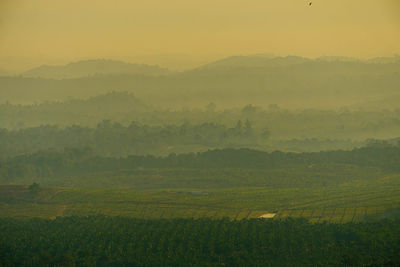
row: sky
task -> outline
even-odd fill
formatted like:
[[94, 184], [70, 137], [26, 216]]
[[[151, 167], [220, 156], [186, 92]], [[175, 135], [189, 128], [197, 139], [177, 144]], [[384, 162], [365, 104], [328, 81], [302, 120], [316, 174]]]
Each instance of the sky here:
[[155, 62], [162, 61], [167, 65], [175, 60], [197, 61], [233, 55], [243, 55], [264, 53], [276, 55], [296, 55], [309, 57], [328, 56], [345, 56], [367, 58], [400, 54], [400, 0], [313, 0], [311, 7], [308, 1], [300, 0], [142, 0], [0, 0], [0, 67], [11, 69], [22, 69], [38, 64], [56, 64], [86, 58], [109, 58]]

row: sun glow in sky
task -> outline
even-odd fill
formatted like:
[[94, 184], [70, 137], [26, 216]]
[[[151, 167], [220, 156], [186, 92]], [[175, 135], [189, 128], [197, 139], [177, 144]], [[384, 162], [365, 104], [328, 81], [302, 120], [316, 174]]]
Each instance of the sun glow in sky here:
[[363, 57], [389, 56], [400, 52], [400, 0], [314, 0], [312, 6], [308, 5], [309, 1], [299, 0], [171, 0], [71, 0], [67, 1], [55, 0], [0, 0], [0, 57], [13, 63], [29, 59], [44, 63], [61, 59], [70, 60], [78, 58], [119, 58], [163, 54], [183, 54], [197, 56], [214, 54], [220, 56], [239, 54], [268, 53], [280, 55], [290, 54], [313, 57], [327, 55]]

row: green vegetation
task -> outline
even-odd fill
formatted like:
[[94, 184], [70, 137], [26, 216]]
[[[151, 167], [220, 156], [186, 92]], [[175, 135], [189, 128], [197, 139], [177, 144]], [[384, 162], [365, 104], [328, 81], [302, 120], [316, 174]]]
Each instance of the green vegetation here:
[[[89, 176], [65, 181], [77, 185], [94, 187], [93, 179], [97, 182], [97, 186], [121, 187], [121, 189], [107, 189], [57, 188], [43, 187], [39, 194], [32, 195], [27, 187], [19, 186], [1, 186], [0, 217], [33, 217], [54, 218], [58, 216], [82, 216], [98, 214], [128, 216], [138, 218], [196, 218], [207, 217], [214, 218], [227, 217], [231, 219], [256, 218], [266, 213], [276, 213], [276, 218], [297, 217], [306, 218], [313, 222], [325, 221], [337, 223], [376, 220], [384, 218], [397, 218], [400, 214], [400, 175], [387, 175], [373, 168], [362, 170], [337, 165], [329, 167], [315, 166], [313, 172], [303, 172], [299, 169], [290, 171], [257, 172], [250, 170], [230, 170], [203, 171], [187, 170], [183, 172], [168, 170], [164, 172], [149, 170], [146, 175], [135, 177]], [[323, 179], [324, 173], [329, 173], [336, 169], [335, 176]], [[252, 188], [245, 185], [259, 183]], [[303, 179], [296, 181], [296, 178], [304, 175]], [[125, 189], [130, 186], [137, 189]]]
[[[362, 175], [369, 176], [370, 168], [375, 168], [385, 173], [399, 172], [400, 147], [385, 143], [370, 146], [349, 151], [331, 151], [308, 153], [295, 153], [275, 151], [271, 153], [247, 149], [232, 149], [214, 150], [201, 153], [177, 154], [171, 154], [167, 157], [143, 156], [132, 156], [116, 158], [98, 156], [92, 154], [90, 149], [66, 149], [60, 152], [52, 150], [42, 151], [32, 154], [28, 154], [0, 160], [0, 181], [11, 183], [16, 179], [20, 180], [24, 178], [49, 178], [58, 179], [63, 177], [68, 179], [73, 176], [92, 175], [124, 176], [147, 175], [141, 170], [154, 169], [155, 174], [159, 169], [161, 173], [165, 173], [166, 169], [172, 170], [166, 175], [172, 178], [175, 174], [177, 178], [182, 177], [179, 172], [184, 173], [188, 169], [194, 169], [199, 172], [220, 169], [245, 169], [261, 170], [265, 174], [260, 175], [271, 181], [277, 178], [268, 177], [268, 171], [272, 171], [280, 177], [280, 173], [293, 173], [287, 184], [303, 181], [308, 186], [322, 181], [336, 175], [342, 179], [351, 179], [352, 172], [359, 170]], [[315, 174], [319, 170], [321, 176], [319, 181], [307, 178], [295, 178], [296, 174], [301, 177], [300, 173]], [[256, 185], [258, 181], [254, 180], [246, 185]], [[238, 181], [247, 175], [242, 172]], [[178, 169], [178, 173], [174, 174], [174, 169]], [[120, 140], [116, 140], [117, 145]], [[336, 170], [337, 166], [341, 167]]]
[[206, 123], [199, 125], [193, 125], [188, 123], [178, 126], [169, 125], [164, 127], [143, 125], [133, 122], [126, 127], [118, 123], [113, 123], [107, 120], [98, 124], [96, 128], [90, 128], [77, 126], [73, 126], [63, 129], [53, 126], [44, 126], [14, 131], [0, 130], [0, 149], [3, 157], [30, 153], [50, 149], [63, 150], [64, 148], [85, 147], [90, 147], [94, 155], [109, 156], [118, 156], [156, 154], [164, 153], [175, 147], [198, 147], [204, 149], [208, 147], [215, 147], [244, 146], [242, 145], [254, 146], [265, 144], [269, 136], [265, 129], [259, 133], [253, 129], [251, 123], [247, 120], [244, 124], [239, 120], [235, 127], [229, 128], [222, 125], [211, 123]]
[[39, 184], [35, 182], [27, 188], [29, 189], [29, 190], [31, 194], [38, 194], [41, 190], [41, 188]]
[[[131, 156], [124, 158], [110, 158], [94, 156], [87, 150], [66, 150], [62, 152], [50, 151], [10, 158], [0, 163], [1, 179], [3, 184], [27, 184], [37, 182], [43, 186], [32, 195], [34, 183], [30, 188], [10, 186], [4, 186], [0, 199], [1, 211], [0, 216], [20, 216], [52, 218], [57, 216], [102, 214], [130, 216], [138, 218], [174, 218], [227, 217], [231, 219], [246, 218], [254, 218], [270, 212], [276, 213], [276, 218], [297, 217], [306, 218], [313, 222], [325, 221], [334, 222], [362, 221], [397, 216], [400, 205], [400, 174], [399, 166], [400, 148], [386, 143], [375, 143], [367, 147], [350, 151], [336, 151], [313, 153], [292, 153], [274, 152], [270, 153], [245, 149], [236, 150], [232, 149], [217, 150], [194, 154], [171, 155], [167, 157], [141, 156]], [[26, 213], [26, 204], [30, 207], [30, 211]], [[51, 188], [47, 186], [64, 188]]]
[[173, 73], [161, 68], [104, 60], [92, 60], [55, 67], [45, 66], [26, 72], [23, 77], [0, 77], [0, 175], [0, 266], [278, 266], [391, 266], [400, 264], [400, 138], [399, 58], [376, 61], [318, 59], [314, 60], [299, 57], [269, 58], [253, 56], [229, 58], [181, 73]]
[[[310, 151], [350, 149], [364, 145], [366, 139], [386, 139], [397, 138], [400, 130], [399, 115], [400, 107], [382, 110], [371, 110], [348, 108], [327, 110], [307, 109], [307, 106], [297, 110], [282, 109], [275, 105], [264, 105], [260, 106], [246, 105], [241, 108], [230, 107], [222, 109], [211, 102], [202, 108], [165, 109], [159, 106], [154, 107], [138, 99], [134, 95], [124, 92], [113, 92], [84, 100], [77, 99], [60, 102], [49, 102], [31, 105], [14, 105], [7, 103], [0, 105], [1, 138], [15, 146], [19, 142], [37, 142], [54, 134], [52, 139], [66, 138], [65, 143], [50, 142], [47, 146], [53, 145], [57, 147], [79, 141], [76, 136], [82, 132], [82, 138], [92, 138], [91, 143], [96, 142], [94, 134], [122, 136], [126, 138], [131, 136], [149, 146], [152, 142], [140, 139], [143, 134], [148, 132], [157, 143], [157, 149], [146, 149], [140, 153], [151, 154], [164, 154], [171, 150], [177, 153], [191, 151], [201, 148], [230, 147], [244, 147], [262, 149], [274, 149], [296, 151]], [[231, 137], [232, 132], [224, 134], [229, 129], [237, 129], [236, 134], [254, 135], [239, 141]], [[208, 138], [212, 139], [207, 143]], [[194, 133], [198, 131], [198, 136]]]
[[0, 265], [5, 266], [161, 266], [318, 266], [395, 266], [400, 264], [399, 249], [400, 221], [384, 221], [377, 223], [351, 224], [310, 224], [303, 220], [270, 221], [260, 220], [252, 220], [230, 221], [226, 219], [214, 220], [205, 219], [146, 220], [98, 216], [96, 217], [81, 217], [59, 218], [53, 221], [36, 219], [26, 220], [0, 219]]

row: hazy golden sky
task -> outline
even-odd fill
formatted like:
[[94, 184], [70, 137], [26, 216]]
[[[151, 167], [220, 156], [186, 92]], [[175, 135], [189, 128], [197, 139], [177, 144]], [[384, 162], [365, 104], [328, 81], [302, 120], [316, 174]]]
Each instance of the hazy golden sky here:
[[400, 0], [314, 0], [312, 7], [304, 0], [134, 0], [0, 0], [0, 56], [4, 62], [28, 59], [46, 62], [62, 59], [91, 58], [119, 58], [158, 54], [217, 55], [223, 56], [237, 54], [268, 53], [283, 55], [291, 54], [307, 56], [339, 55], [361, 57], [370, 57], [400, 53]]

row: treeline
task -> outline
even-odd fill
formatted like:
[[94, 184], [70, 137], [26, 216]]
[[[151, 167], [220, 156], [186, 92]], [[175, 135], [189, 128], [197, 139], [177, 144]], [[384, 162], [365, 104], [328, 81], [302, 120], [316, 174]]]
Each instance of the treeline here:
[[42, 150], [50, 149], [61, 150], [67, 147], [90, 147], [94, 155], [105, 156], [121, 156], [134, 155], [157, 154], [161, 151], [173, 148], [175, 146], [182, 146], [195, 145], [207, 147], [231, 147], [247, 145], [254, 145], [258, 143], [265, 143], [269, 137], [269, 132], [266, 128], [260, 132], [253, 129], [252, 125], [248, 120], [243, 122], [239, 120], [233, 127], [227, 127], [221, 124], [211, 123], [196, 124], [186, 123], [179, 125], [151, 126], [133, 122], [127, 126], [114, 122], [105, 119], [94, 128], [78, 126], [73, 126], [65, 128], [59, 128], [56, 126], [43, 126], [12, 131], [4, 129], [0, 129], [0, 157], [15, 156], [21, 154], [32, 153]]
[[131, 121], [139, 117], [143, 117], [142, 113], [150, 110], [149, 106], [138, 99], [131, 93], [114, 91], [85, 99], [73, 99], [62, 101], [47, 101], [40, 103], [25, 105], [14, 105], [7, 102], [0, 104], [0, 122], [2, 128], [13, 129], [20, 129], [45, 125], [56, 125], [62, 127], [74, 125], [94, 126], [102, 120], [107, 119], [122, 122], [124, 118], [130, 114], [129, 120]]
[[13, 219], [0, 219], [0, 266], [13, 266], [396, 266], [400, 265], [400, 222], [388, 220], [370, 223], [328, 224], [311, 224], [304, 220], [268, 221], [260, 219], [233, 221], [226, 219], [217, 220], [205, 219], [144, 220], [128, 218], [96, 216], [98, 217], [60, 217], [53, 221], [38, 219], [23, 220]]
[[234, 149], [212, 150], [203, 153], [171, 154], [167, 157], [145, 156], [131, 156], [116, 158], [94, 156], [90, 149], [66, 149], [62, 152], [52, 151], [43, 151], [32, 154], [18, 156], [6, 159], [0, 161], [0, 179], [4, 182], [9, 182], [16, 178], [25, 177], [37, 178], [101, 173], [106, 172], [120, 173], [126, 171], [146, 168], [153, 169], [161, 168], [180, 169], [215, 169], [232, 168], [255, 169], [279, 169], [300, 166], [305, 166], [312, 168], [313, 164], [338, 164], [355, 165], [363, 167], [376, 167], [388, 172], [400, 172], [400, 146], [395, 146], [388, 144], [377, 144], [371, 146], [349, 151], [329, 151], [314, 153], [291, 153], [276, 151], [271, 153], [247, 149]]
[[[0, 128], [11, 130], [16, 130], [47, 125], [55, 125], [61, 128], [74, 126], [95, 128], [103, 119], [127, 126], [133, 121], [149, 126], [182, 125], [188, 122], [194, 125], [201, 125], [207, 123], [222, 125], [226, 127], [234, 127], [239, 119], [244, 124], [246, 120], [250, 121], [254, 130], [259, 133], [263, 132], [267, 127], [273, 140], [289, 140], [293, 139], [346, 140], [335, 144], [302, 144], [301, 148], [312, 147], [316, 152], [328, 146], [330, 149], [337, 148], [351, 148], [355, 147], [347, 140], [362, 141], [368, 138], [386, 139], [397, 137], [400, 130], [400, 108], [383, 110], [384, 106], [373, 110], [353, 108], [345, 108], [338, 110], [323, 110], [302, 108], [297, 110], [283, 109], [276, 105], [242, 105], [237, 108], [223, 106], [221, 102], [216, 104], [208, 103], [196, 108], [192, 107], [168, 109], [164, 107], [148, 105], [136, 98], [133, 94], [125, 92], [112, 92], [85, 99], [74, 99], [61, 102], [46, 102], [38, 104], [24, 105], [14, 105], [7, 103], [0, 104]], [[400, 104], [400, 98], [392, 97], [388, 99]], [[149, 101], [145, 103], [153, 103]]]

